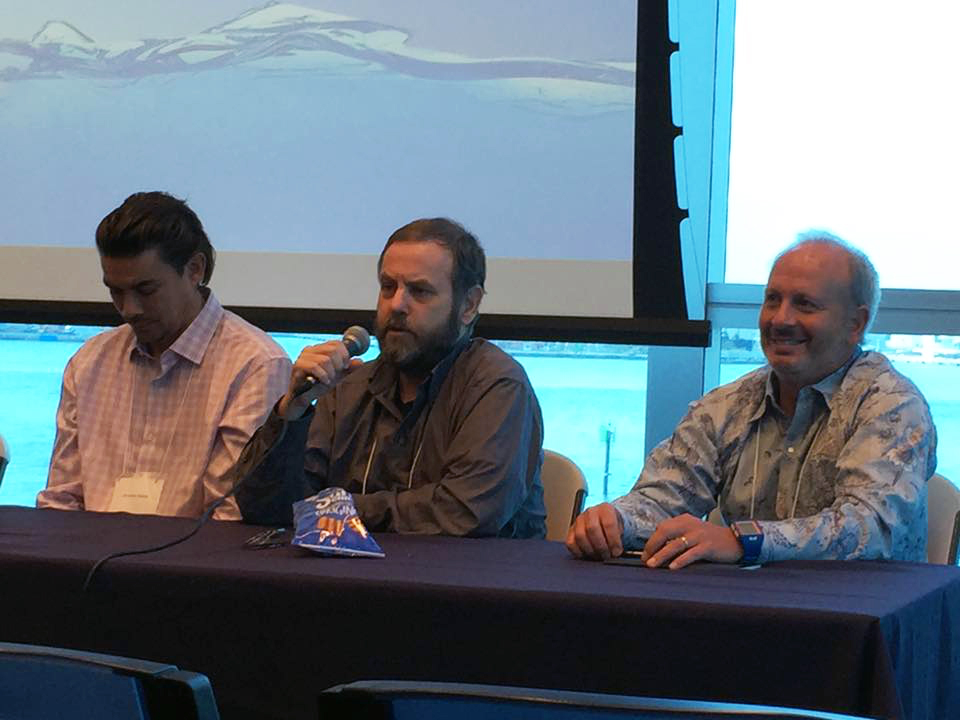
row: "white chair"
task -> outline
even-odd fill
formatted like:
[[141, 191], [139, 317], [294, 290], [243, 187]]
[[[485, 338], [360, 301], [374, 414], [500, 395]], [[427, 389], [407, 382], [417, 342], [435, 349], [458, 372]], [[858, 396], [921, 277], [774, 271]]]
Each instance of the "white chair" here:
[[3, 439], [2, 435], [0, 435], [0, 483], [1, 483], [10, 457], [9, 450]]
[[586, 479], [578, 466], [571, 460], [562, 454], [549, 450], [544, 450], [544, 459], [541, 474], [546, 512], [547, 540], [564, 541], [570, 526], [582, 510], [587, 491]]
[[956, 565], [958, 561], [958, 538], [960, 538], [960, 490], [951, 481], [936, 473], [928, 481], [928, 545], [927, 554], [929, 563], [949, 564]]

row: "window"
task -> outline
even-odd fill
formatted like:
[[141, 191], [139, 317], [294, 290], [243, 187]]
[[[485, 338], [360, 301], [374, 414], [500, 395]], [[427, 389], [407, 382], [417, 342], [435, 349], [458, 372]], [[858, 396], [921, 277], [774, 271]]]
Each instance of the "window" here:
[[545, 430], [544, 447], [560, 452], [576, 462], [587, 478], [589, 492], [585, 505], [594, 505], [623, 495], [632, 487], [643, 465], [648, 352], [646, 347], [563, 343], [503, 342], [499, 344], [523, 365], [536, 391], [543, 413]]
[[772, 259], [803, 230], [830, 230], [864, 250], [874, 262], [884, 289], [880, 311], [867, 344], [887, 354], [898, 369], [913, 380], [928, 399], [938, 431], [938, 471], [960, 484], [960, 458], [952, 448], [960, 428], [957, 386], [960, 379], [960, 283], [956, 271], [958, 229], [936, 208], [952, 206], [955, 183], [948, 174], [960, 159], [960, 146], [952, 135], [939, 129], [954, 126], [960, 117], [949, 90], [960, 54], [952, 38], [960, 13], [956, 4], [929, 0], [911, 4], [907, 13], [897, 4], [740, 0], [734, 3], [718, 0], [721, 11], [717, 34], [718, 59], [712, 175], [715, 179], [709, 241], [703, 240], [708, 257], [706, 306], [713, 327], [712, 346], [704, 354], [704, 390], [731, 380], [764, 361], [757, 344], [756, 319]]
[[774, 255], [803, 230], [827, 228], [865, 251], [877, 268], [883, 287], [960, 290], [960, 276], [948, 258], [960, 259], [956, 246], [960, 233], [954, 219], [944, 210], [955, 205], [955, 169], [960, 163], [960, 139], [951, 129], [960, 125], [960, 106], [955, 101], [955, 70], [960, 64], [960, 48], [954, 40], [960, 20], [960, 4], [933, 0], [919, 0], [906, 7], [893, 3], [739, 0], [736, 7], [725, 283], [764, 283]]
[[[501, 342], [501, 346], [523, 364], [540, 399], [545, 425], [545, 446], [569, 456], [583, 469], [590, 487], [589, 505], [603, 501], [604, 480], [610, 500], [631, 488], [643, 461], [647, 365], [646, 347], [534, 342]], [[0, 430], [11, 450], [11, 461], [0, 489], [0, 504], [34, 505], [36, 492], [44, 487], [56, 429], [55, 424], [62, 374], [67, 361], [85, 340], [106, 328], [0, 324], [0, 395], [5, 410]], [[273, 336], [293, 359], [306, 346], [339, 336], [277, 333]], [[364, 358], [370, 360], [378, 354], [376, 339]]]

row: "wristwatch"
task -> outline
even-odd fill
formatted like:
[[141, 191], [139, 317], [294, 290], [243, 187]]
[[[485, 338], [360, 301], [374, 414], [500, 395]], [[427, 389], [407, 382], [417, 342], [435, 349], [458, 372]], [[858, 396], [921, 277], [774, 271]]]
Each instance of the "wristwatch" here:
[[739, 565], [755, 565], [759, 558], [764, 537], [762, 527], [755, 521], [751, 519], [731, 523], [730, 528], [741, 545], [743, 552]]

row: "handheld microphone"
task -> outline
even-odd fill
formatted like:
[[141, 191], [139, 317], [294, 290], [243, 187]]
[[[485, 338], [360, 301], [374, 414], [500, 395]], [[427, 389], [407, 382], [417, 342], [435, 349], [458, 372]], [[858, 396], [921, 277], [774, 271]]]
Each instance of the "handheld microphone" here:
[[359, 356], [365, 353], [370, 347], [370, 336], [367, 330], [360, 326], [355, 325], [348, 328], [343, 334], [342, 341], [346, 347], [348, 352], [351, 357]]
[[[369, 349], [370, 343], [370, 336], [367, 330], [360, 326], [355, 325], [348, 328], [344, 333], [341, 341], [347, 349], [348, 354], [352, 357], [361, 355]], [[298, 397], [311, 390], [317, 382], [316, 378], [308, 376], [295, 388], [293, 396]]]

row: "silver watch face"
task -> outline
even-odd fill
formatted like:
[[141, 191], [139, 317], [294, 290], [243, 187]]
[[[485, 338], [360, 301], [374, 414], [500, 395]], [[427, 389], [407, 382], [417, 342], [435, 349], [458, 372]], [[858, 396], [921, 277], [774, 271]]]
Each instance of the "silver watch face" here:
[[752, 520], [746, 520], [742, 521], [737, 521], [733, 523], [737, 535], [742, 536], [748, 536], [761, 534], [761, 530], [758, 524]]

